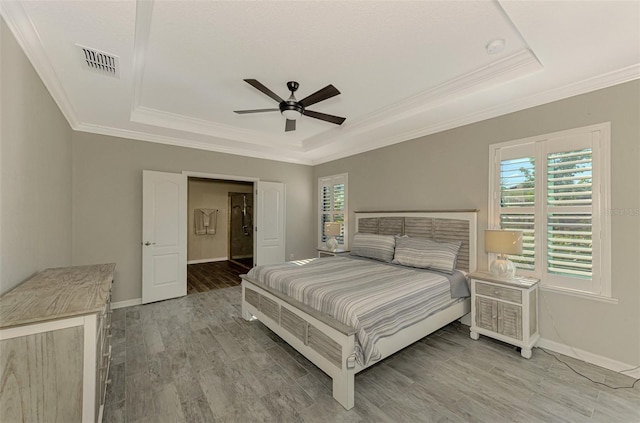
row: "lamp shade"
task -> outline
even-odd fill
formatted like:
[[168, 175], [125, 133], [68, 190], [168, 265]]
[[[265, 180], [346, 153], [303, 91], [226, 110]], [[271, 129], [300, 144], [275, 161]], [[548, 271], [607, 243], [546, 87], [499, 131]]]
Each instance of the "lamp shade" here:
[[503, 254], [517, 255], [522, 254], [522, 231], [500, 230], [485, 230], [485, 251]]
[[326, 222], [324, 225], [324, 231], [325, 235], [330, 236], [339, 236], [341, 233], [341, 223], [337, 222]]

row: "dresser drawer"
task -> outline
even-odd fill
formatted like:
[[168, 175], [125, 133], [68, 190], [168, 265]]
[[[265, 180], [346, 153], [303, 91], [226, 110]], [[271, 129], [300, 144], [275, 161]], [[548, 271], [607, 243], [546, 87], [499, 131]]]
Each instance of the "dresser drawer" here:
[[522, 294], [521, 290], [498, 286], [476, 281], [475, 284], [476, 294], [498, 299], [512, 302], [522, 304]]

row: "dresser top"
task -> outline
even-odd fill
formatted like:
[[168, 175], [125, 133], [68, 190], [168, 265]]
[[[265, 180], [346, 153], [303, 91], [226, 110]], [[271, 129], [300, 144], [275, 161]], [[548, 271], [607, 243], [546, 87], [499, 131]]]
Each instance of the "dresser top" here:
[[116, 263], [45, 269], [0, 297], [0, 328], [3, 328], [88, 314], [102, 310], [107, 300], [112, 281]]

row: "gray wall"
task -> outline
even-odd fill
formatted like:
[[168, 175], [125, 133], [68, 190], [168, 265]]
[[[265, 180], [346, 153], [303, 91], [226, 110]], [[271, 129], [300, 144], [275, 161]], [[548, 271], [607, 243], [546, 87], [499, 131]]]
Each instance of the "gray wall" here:
[[[612, 187], [611, 200], [613, 209], [629, 209], [632, 213], [612, 216], [612, 294], [620, 301], [617, 305], [547, 292], [541, 293], [540, 324], [543, 338], [634, 365], [640, 364], [640, 278], [638, 270], [640, 227], [640, 189], [640, 80], [518, 112], [316, 166], [314, 172], [315, 178], [345, 172], [349, 173], [349, 211], [384, 210], [479, 209], [479, 246], [484, 245], [483, 231], [487, 225], [489, 144], [609, 121], [612, 125]], [[478, 255], [479, 268], [487, 269], [487, 257], [480, 246]]]
[[71, 129], [67, 122], [16, 41], [3, 19], [0, 19], [1, 56], [0, 61], [0, 84], [2, 88], [0, 124], [0, 232], [0, 293], [4, 293], [38, 271], [48, 267], [67, 266], [71, 264], [71, 204], [72, 188], [71, 165]]
[[313, 217], [313, 168], [306, 166], [172, 146], [79, 132], [74, 132], [72, 136], [73, 166], [73, 265], [103, 262], [117, 262], [114, 291], [114, 302], [141, 298], [142, 170], [149, 170], [178, 173], [189, 171], [258, 178], [262, 180], [283, 182], [286, 186], [286, 259], [293, 253], [295, 258], [306, 258], [314, 256], [316, 235]]

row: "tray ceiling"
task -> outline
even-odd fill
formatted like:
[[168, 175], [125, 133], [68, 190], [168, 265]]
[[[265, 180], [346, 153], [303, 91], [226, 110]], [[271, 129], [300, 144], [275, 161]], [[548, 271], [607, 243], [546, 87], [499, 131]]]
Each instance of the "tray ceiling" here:
[[[50, 92], [75, 130], [297, 163], [316, 164], [630, 80], [640, 78], [640, 2], [432, 1], [415, 2], [379, 1], [246, 2], [242, 1], [46, 1], [2, 1], [2, 14]], [[277, 103], [244, 82], [245, 77], [257, 79], [281, 97], [288, 97], [286, 81], [299, 81], [298, 99], [332, 83], [342, 94], [310, 107], [316, 111], [348, 118], [341, 127], [303, 116], [294, 132], [284, 132], [285, 119], [278, 113], [239, 115], [232, 110], [277, 107]], [[89, 70], [81, 46], [109, 54], [117, 65], [117, 76]], [[487, 54], [486, 45], [495, 38], [505, 40], [505, 48], [497, 54]]]

